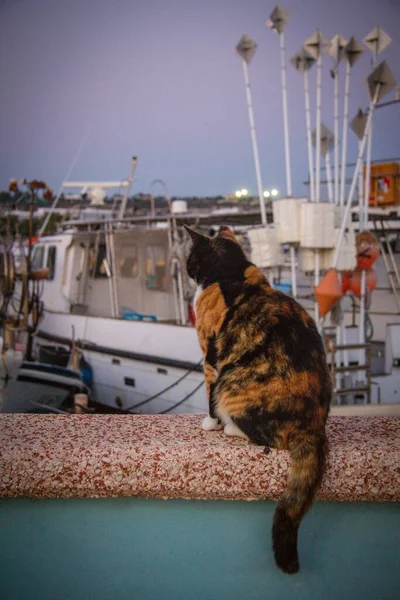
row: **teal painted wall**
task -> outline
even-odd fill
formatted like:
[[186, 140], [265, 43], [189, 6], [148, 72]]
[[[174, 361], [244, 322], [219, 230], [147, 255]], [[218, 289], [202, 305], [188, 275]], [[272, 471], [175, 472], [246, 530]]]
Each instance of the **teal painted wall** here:
[[0, 596], [2, 600], [263, 600], [397, 600], [400, 596], [400, 505], [373, 503], [317, 503], [303, 523], [299, 539], [301, 572], [293, 577], [276, 570], [272, 557], [270, 533], [274, 502], [245, 502], [121, 499], [59, 499], [55, 500], [7, 499], [0, 500]]

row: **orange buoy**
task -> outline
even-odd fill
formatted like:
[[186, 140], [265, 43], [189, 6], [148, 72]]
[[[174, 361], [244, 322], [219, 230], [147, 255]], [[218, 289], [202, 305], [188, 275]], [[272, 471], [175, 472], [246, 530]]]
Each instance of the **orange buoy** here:
[[335, 269], [330, 269], [319, 283], [314, 289], [314, 293], [318, 304], [320, 314], [323, 318], [328, 313], [343, 295], [337, 272]]
[[[361, 287], [362, 269], [356, 268], [353, 272], [351, 278], [350, 289], [358, 298], [361, 294]], [[376, 288], [377, 282], [377, 274], [374, 269], [370, 268], [371, 269], [366, 269], [366, 284], [371, 293]]]
[[377, 284], [378, 279], [377, 272], [372, 268], [367, 270], [366, 277], [366, 282], [369, 289], [372, 293], [375, 289]]
[[342, 291], [343, 295], [347, 293], [350, 290], [352, 270], [346, 270], [341, 273], [342, 287]]
[[367, 231], [363, 231], [356, 235], [357, 264], [358, 269], [369, 269], [374, 263], [378, 257], [380, 252], [379, 241], [374, 235]]

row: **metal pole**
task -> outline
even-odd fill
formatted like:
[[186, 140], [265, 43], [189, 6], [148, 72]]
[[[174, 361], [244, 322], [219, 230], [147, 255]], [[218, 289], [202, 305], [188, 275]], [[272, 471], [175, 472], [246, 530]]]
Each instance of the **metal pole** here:
[[292, 287], [293, 297], [297, 299], [297, 282], [296, 271], [295, 252], [295, 248], [293, 244], [291, 244], [290, 247], [291, 270]]
[[[321, 49], [317, 61], [316, 112], [316, 164], [315, 189], [314, 202], [320, 202], [321, 198], [321, 115], [322, 69], [322, 53]], [[320, 252], [317, 248], [314, 253], [315, 268], [314, 273], [314, 281], [316, 287], [319, 283], [320, 265]], [[317, 302], [315, 300], [314, 303], [315, 322], [319, 324], [319, 310]]]
[[285, 156], [286, 171], [287, 197], [292, 197], [291, 170], [290, 151], [289, 132], [288, 117], [287, 94], [286, 64], [285, 53], [285, 47], [284, 32], [282, 31], [279, 35], [280, 39], [281, 69], [282, 91], [283, 114], [284, 128]]
[[361, 166], [363, 153], [365, 148], [367, 137], [371, 122], [376, 102], [379, 94], [380, 84], [378, 83], [376, 88], [375, 95], [370, 105], [367, 121], [363, 138], [359, 147], [359, 151], [356, 165], [346, 205], [345, 207], [338, 239], [335, 251], [333, 263], [333, 268], [336, 268], [339, 256], [340, 249], [350, 212], [352, 202], [356, 186], [359, 171]]
[[[371, 164], [372, 142], [373, 124], [371, 119], [370, 128], [368, 134], [367, 150], [366, 159], [366, 168], [365, 185], [364, 196], [363, 219], [363, 224], [364, 228], [368, 228], [368, 212], [370, 192], [371, 191], [370, 186]], [[373, 53], [372, 66], [375, 67], [377, 60], [377, 48]]]
[[312, 139], [311, 121], [310, 100], [308, 70], [306, 70], [304, 74], [304, 81], [305, 103], [306, 117], [307, 139], [308, 156], [309, 168], [310, 190], [310, 200], [314, 201], [315, 197], [314, 168], [313, 160]]
[[365, 182], [364, 197], [363, 205], [362, 209], [363, 215], [363, 227], [366, 228], [368, 227], [368, 210], [369, 200], [371, 188], [370, 184], [371, 170], [371, 164], [372, 142], [372, 121], [371, 124], [370, 131], [369, 131], [367, 143], [366, 162]]
[[[359, 179], [358, 183], [359, 189], [359, 229], [361, 232], [364, 228], [364, 202], [363, 181], [364, 175], [362, 169], [360, 169], [359, 174]], [[359, 150], [361, 143], [361, 139], [358, 144], [358, 148]]]
[[114, 315], [117, 319], [120, 315], [119, 303], [118, 294], [118, 286], [117, 265], [115, 243], [115, 233], [112, 228], [112, 225], [110, 224], [109, 234], [110, 246], [111, 269], [113, 284], [114, 306]]
[[122, 199], [118, 216], [119, 220], [123, 218], [128, 200], [130, 191], [133, 185], [134, 175], [137, 163], [137, 157], [132, 157], [132, 161], [130, 174], [128, 180], [128, 184], [125, 188], [123, 199]]
[[316, 108], [316, 171], [315, 192], [315, 196], [314, 200], [318, 203], [321, 199], [320, 189], [321, 173], [321, 104], [322, 80], [322, 54], [320, 51], [317, 61], [317, 73]]
[[347, 62], [346, 69], [344, 100], [343, 132], [342, 137], [342, 158], [341, 171], [340, 194], [340, 201], [341, 213], [343, 216], [344, 201], [345, 193], [346, 171], [347, 143], [348, 122], [349, 112], [350, 83], [351, 69], [350, 62]]
[[334, 71], [334, 174], [335, 178], [334, 185], [334, 200], [335, 204], [339, 204], [339, 125], [340, 127], [339, 118], [339, 85], [338, 68], [336, 67]]
[[246, 94], [249, 117], [250, 127], [253, 149], [254, 158], [258, 191], [262, 224], [267, 225], [267, 220], [262, 186], [260, 166], [256, 133], [255, 124], [252, 105], [251, 92], [247, 65], [246, 61], [242, 58], [245, 83]]
[[[365, 344], [365, 316], [366, 312], [365, 308], [366, 302], [366, 271], [364, 268], [361, 272], [361, 291], [360, 304], [359, 325], [359, 329], [358, 336], [359, 344]], [[365, 349], [360, 349], [359, 354], [359, 364], [365, 364]], [[361, 380], [364, 380], [363, 374], [363, 370], [357, 373], [360, 375], [361, 373]]]
[[90, 128], [86, 134], [82, 141], [80, 146], [68, 170], [62, 183], [61, 184], [50, 210], [47, 214], [45, 219], [38, 233], [38, 239], [43, 235], [45, 231], [51, 216], [55, 209], [59, 200], [64, 184], [69, 178], [73, 169], [81, 154], [88, 138], [90, 134]]
[[[368, 211], [370, 192], [371, 160], [373, 124], [371, 119], [369, 130], [367, 134], [366, 170], [365, 182], [364, 199], [362, 209], [362, 221], [363, 229], [368, 230]], [[364, 268], [361, 273], [360, 308], [359, 333], [359, 344], [365, 344], [365, 325], [366, 303], [366, 272]], [[365, 349], [361, 349], [359, 353], [359, 364], [365, 364], [366, 358], [366, 354]], [[373, 52], [373, 57], [372, 66], [376, 65], [377, 51]], [[364, 372], [360, 370], [361, 376], [361, 380], [364, 380]], [[361, 230], [361, 222], [360, 224], [360, 232]]]
[[[315, 250], [314, 258], [315, 262], [314, 281], [315, 287], [319, 284], [320, 262], [320, 253], [318, 248], [317, 250]], [[319, 321], [319, 311], [318, 304], [315, 300], [314, 303], [314, 307], [315, 321], [318, 325]]]
[[328, 200], [332, 203], [334, 199], [333, 193], [332, 178], [331, 166], [330, 155], [329, 151], [325, 154], [325, 159], [327, 178]]
[[32, 255], [32, 249], [33, 227], [34, 207], [35, 197], [35, 193], [34, 189], [30, 189], [30, 197], [29, 220], [29, 229], [28, 248], [27, 263], [27, 267], [28, 279], [31, 275]]

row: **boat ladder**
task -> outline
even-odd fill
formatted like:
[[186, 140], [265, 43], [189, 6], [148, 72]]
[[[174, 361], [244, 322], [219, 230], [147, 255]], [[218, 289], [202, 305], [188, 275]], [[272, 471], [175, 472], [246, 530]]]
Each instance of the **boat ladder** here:
[[[381, 221], [374, 221], [375, 230], [379, 241], [382, 257], [389, 282], [393, 295], [396, 304], [397, 312], [400, 313], [400, 275], [391, 244], [388, 236], [388, 232], [382, 219]], [[380, 223], [380, 227], [378, 227], [378, 223]]]
[[[347, 344], [335, 345], [332, 339], [328, 339], [327, 350], [330, 355], [330, 369], [332, 384], [332, 399], [331, 404], [336, 405], [340, 404], [339, 400], [341, 396], [345, 396], [362, 394], [366, 399], [367, 404], [371, 404], [371, 351], [370, 344]], [[336, 352], [342, 353], [350, 350], [365, 350], [365, 364], [336, 365]], [[357, 372], [365, 372], [362, 382], [348, 384], [346, 382], [342, 388], [344, 378], [343, 376], [347, 374], [359, 373]]]

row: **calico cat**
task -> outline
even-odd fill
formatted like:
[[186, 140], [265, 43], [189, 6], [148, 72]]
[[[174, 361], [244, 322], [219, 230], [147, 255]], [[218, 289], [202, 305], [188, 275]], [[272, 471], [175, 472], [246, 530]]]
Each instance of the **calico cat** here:
[[275, 511], [272, 533], [274, 555], [277, 566], [287, 573], [296, 573], [299, 569], [297, 542], [298, 528], [305, 513], [311, 506], [323, 476], [328, 449], [325, 428], [331, 400], [331, 382], [322, 341], [312, 318], [294, 299], [272, 288], [260, 270], [248, 260], [230, 228], [223, 226], [215, 237], [207, 237], [185, 226], [193, 242], [187, 261], [188, 274], [198, 286], [194, 305], [198, 338], [204, 357], [204, 369], [206, 388], [209, 401], [209, 416], [204, 419], [202, 427], [207, 430], [224, 429], [226, 434], [247, 437], [252, 443], [291, 451], [292, 467], [287, 486]]

